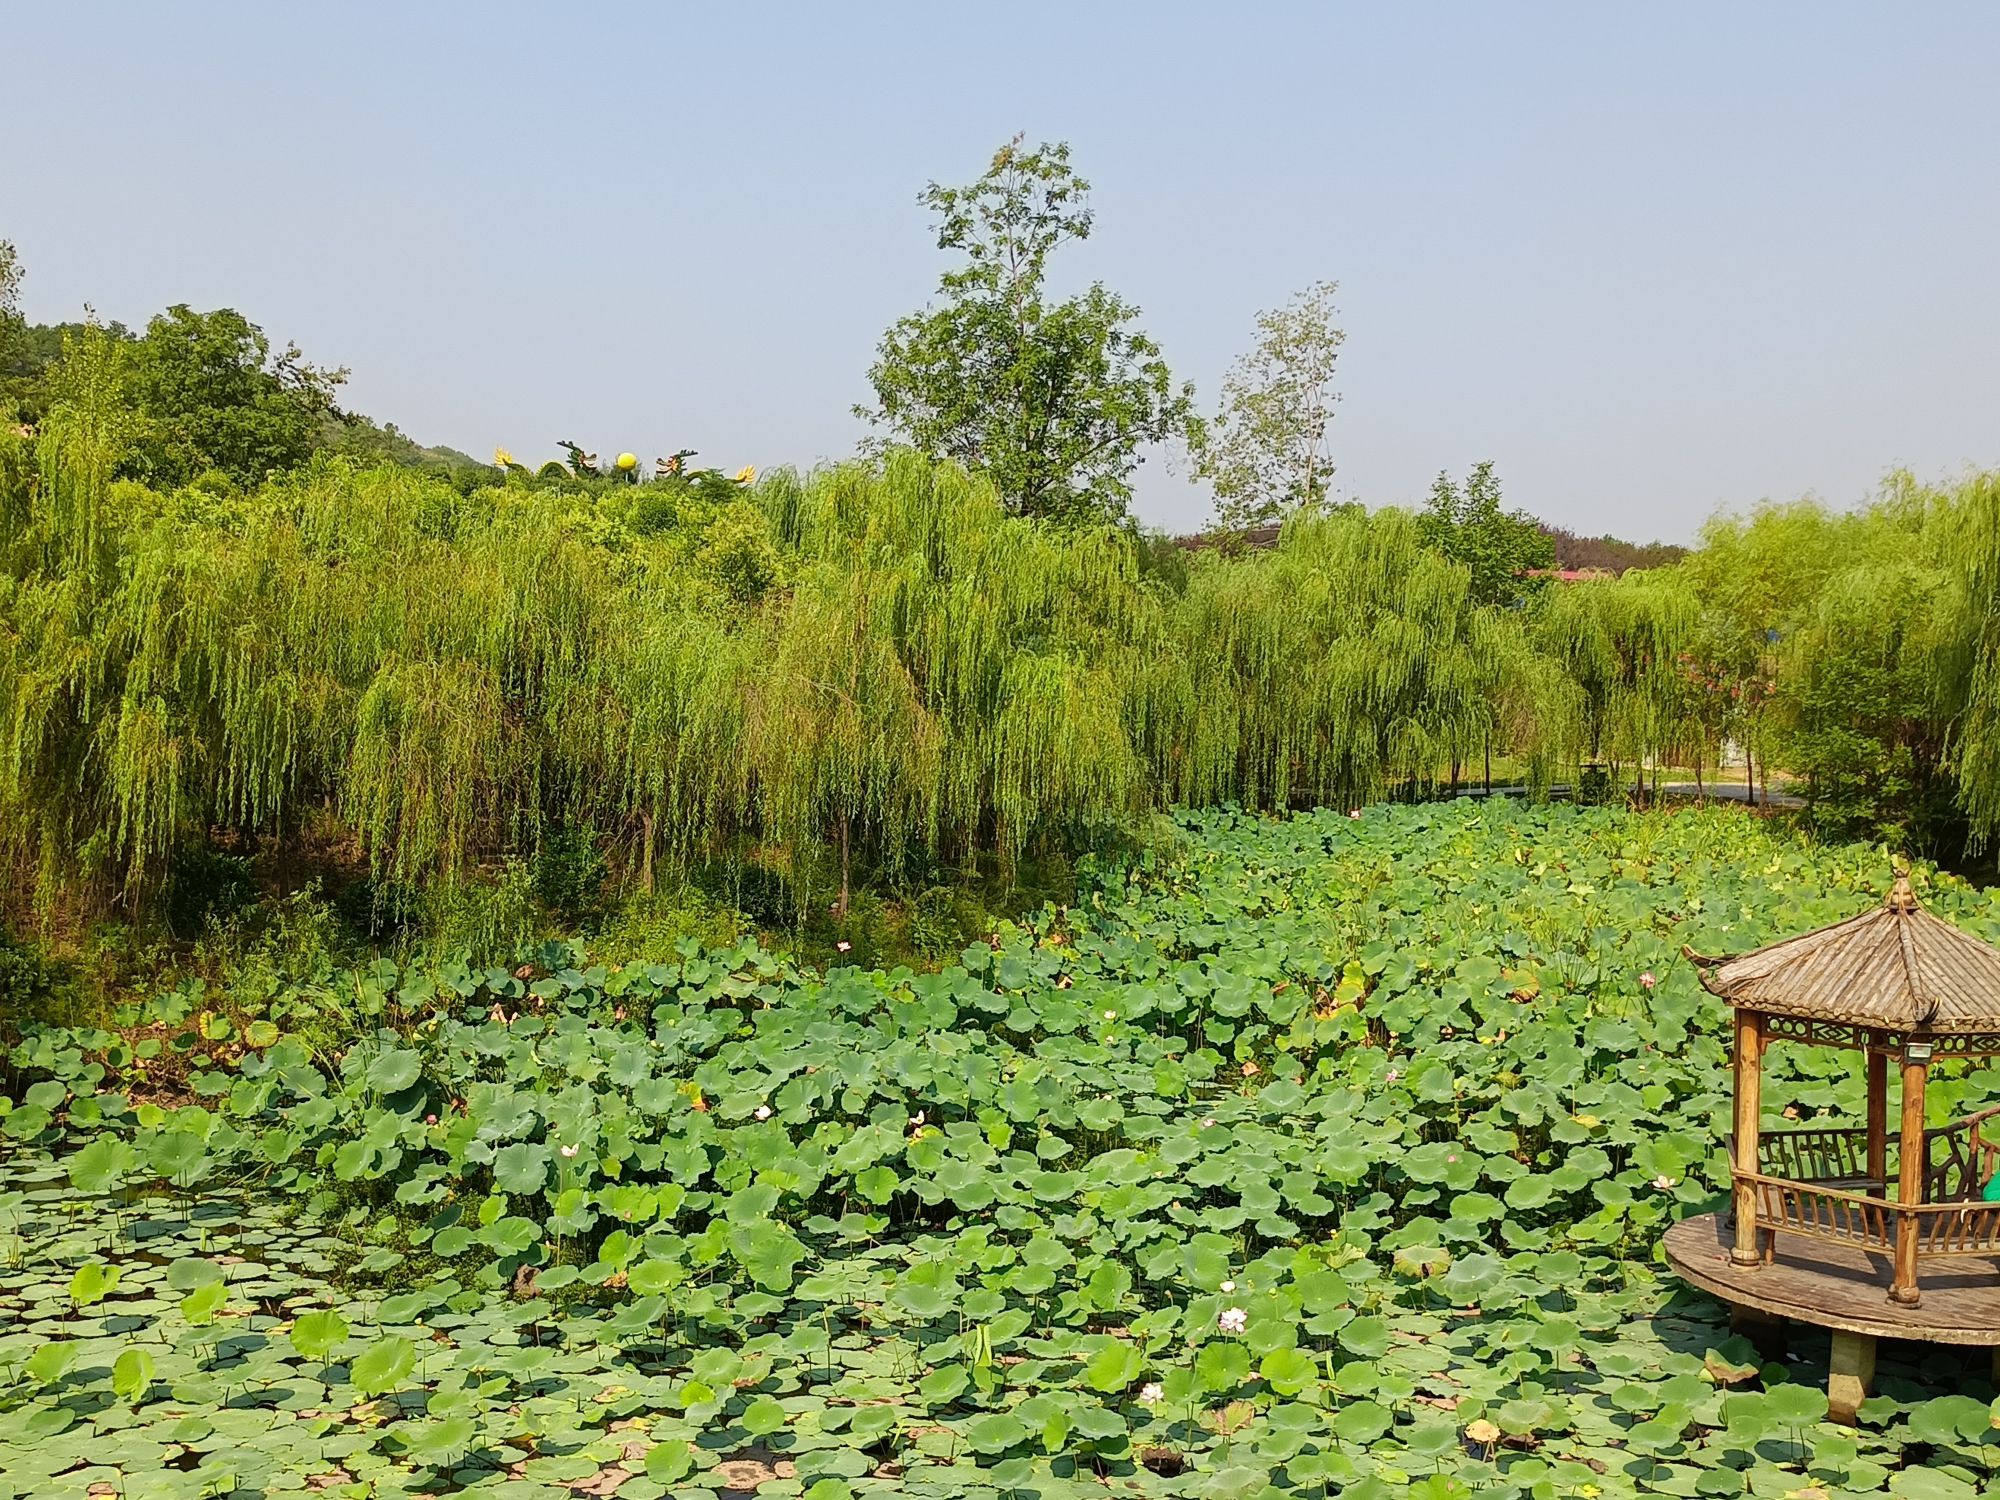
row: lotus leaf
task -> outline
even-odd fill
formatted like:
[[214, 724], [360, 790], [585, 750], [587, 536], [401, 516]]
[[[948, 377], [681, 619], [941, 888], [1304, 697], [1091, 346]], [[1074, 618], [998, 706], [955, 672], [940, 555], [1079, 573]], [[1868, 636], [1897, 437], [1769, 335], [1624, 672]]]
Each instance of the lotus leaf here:
[[136, 1404], [142, 1401], [153, 1383], [155, 1364], [152, 1352], [144, 1347], [128, 1347], [119, 1354], [113, 1366], [111, 1384], [114, 1393], [129, 1403]]
[[[133, 1001], [110, 1030], [25, 1023], [9, 1044], [8, 1152], [1, 1166], [0, 1470], [30, 1494], [98, 1483], [131, 1495], [208, 1489], [504, 1492], [570, 1484], [646, 1495], [718, 1493], [730, 1453], [796, 1464], [793, 1493], [1078, 1493], [1098, 1469], [1159, 1494], [1520, 1494], [1963, 1493], [1990, 1441], [1989, 1389], [1885, 1345], [1883, 1388], [1852, 1433], [1820, 1426], [1823, 1346], [1771, 1367], [1725, 1336], [1724, 1310], [1675, 1288], [1652, 1257], [1662, 1228], [1727, 1182], [1715, 1128], [1727, 1111], [1726, 1021], [1676, 954], [1737, 948], [1863, 909], [1882, 878], [1872, 850], [1797, 844], [1777, 825], [1724, 810], [1646, 814], [1493, 801], [1258, 819], [1231, 812], [1174, 814], [1172, 840], [1066, 907], [1025, 914], [938, 972], [802, 971], [754, 942], [599, 968], [563, 944], [491, 967], [379, 963], [232, 1002], [229, 1043], [207, 1041], [221, 1010], [189, 990]], [[1771, 1109], [1847, 1117], [1861, 1102], [1852, 1060], [1786, 1047], [1765, 1071]], [[1926, 898], [1969, 930], [2000, 936], [2000, 907], [1944, 876]], [[1936, 1069], [1937, 1109], [1964, 1114], [2000, 1098], [1985, 1074]], [[335, 1007], [356, 1043], [344, 1063], [320, 1043]], [[166, 1055], [186, 1088], [162, 1091], [146, 1070]]]
[[416, 1346], [407, 1338], [389, 1336], [376, 1341], [354, 1359], [350, 1367], [349, 1378], [356, 1390], [367, 1396], [381, 1395], [399, 1388], [413, 1371], [416, 1363]]
[[349, 1326], [340, 1313], [334, 1310], [319, 1310], [302, 1314], [295, 1321], [289, 1333], [290, 1341], [298, 1352], [307, 1359], [323, 1361], [348, 1337]]

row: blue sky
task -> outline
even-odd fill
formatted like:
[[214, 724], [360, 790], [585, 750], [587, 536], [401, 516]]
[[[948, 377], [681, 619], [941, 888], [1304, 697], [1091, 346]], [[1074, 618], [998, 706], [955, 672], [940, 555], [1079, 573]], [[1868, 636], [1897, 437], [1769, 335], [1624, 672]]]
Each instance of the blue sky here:
[[[8, 87], [0, 95], [0, 230], [26, 259], [28, 313], [141, 320], [167, 302], [234, 306], [319, 360], [351, 366], [350, 404], [432, 441], [541, 459], [567, 436], [601, 451], [694, 448], [719, 465], [805, 463], [852, 450], [868, 362], [884, 326], [928, 297], [942, 264], [915, 196], [926, 180], [968, 181], [1011, 132], [1069, 141], [1094, 191], [1098, 230], [1061, 271], [1124, 293], [1207, 405], [1260, 310], [1316, 278], [1338, 279], [1347, 334], [1333, 444], [1343, 493], [1374, 505], [1419, 500], [1435, 472], [1494, 458], [1509, 501], [1579, 531], [1686, 540], [1712, 510], [1808, 493], [1849, 504], [1899, 464], [1933, 478], [2000, 461], [2000, 144], [1990, 99], [2000, 5], [1041, 5], [111, 5], [72, 1], [10, 10]], [[1140, 474], [1140, 513], [1182, 528], [1206, 514], [1207, 497], [1157, 457]]]

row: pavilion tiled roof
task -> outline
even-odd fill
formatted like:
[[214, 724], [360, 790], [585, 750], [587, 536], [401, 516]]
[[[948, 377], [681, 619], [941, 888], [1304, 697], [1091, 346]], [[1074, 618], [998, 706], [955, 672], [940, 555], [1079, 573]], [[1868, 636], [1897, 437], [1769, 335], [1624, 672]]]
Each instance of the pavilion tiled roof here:
[[1703, 987], [1737, 1007], [1769, 1014], [1842, 1023], [1901, 1033], [2000, 1033], [2000, 951], [1924, 909], [1905, 876], [1899, 876], [1883, 905], [1838, 923], [1738, 955], [1711, 958], [1687, 953], [1701, 967]]

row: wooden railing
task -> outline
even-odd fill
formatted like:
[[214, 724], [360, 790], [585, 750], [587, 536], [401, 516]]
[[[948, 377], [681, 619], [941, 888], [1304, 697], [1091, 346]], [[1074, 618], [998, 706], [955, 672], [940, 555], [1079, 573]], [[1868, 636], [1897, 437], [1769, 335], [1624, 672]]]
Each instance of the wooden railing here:
[[1734, 1172], [1735, 1181], [1751, 1187], [1757, 1228], [1768, 1233], [1800, 1233], [1886, 1254], [1894, 1253], [1898, 1223], [1906, 1217], [1914, 1222], [1917, 1254], [1924, 1256], [2000, 1253], [2000, 1203], [1981, 1202], [1979, 1193], [2000, 1159], [2000, 1139], [1990, 1138], [1986, 1127], [2000, 1115], [1998, 1106], [1925, 1131], [1920, 1145], [1926, 1202], [1905, 1208], [1888, 1197], [1899, 1168], [1900, 1138], [1889, 1135], [1890, 1162], [1885, 1181], [1879, 1184], [1867, 1174], [1866, 1130], [1819, 1128], [1767, 1132], [1760, 1137], [1760, 1173]]
[[1895, 1208], [1881, 1197], [1763, 1175], [1738, 1174], [1738, 1180], [1750, 1182], [1755, 1192], [1756, 1222], [1760, 1229], [1805, 1234], [1876, 1250], [1894, 1248]]
[[2000, 1157], [2000, 1142], [1989, 1138], [1984, 1127], [2000, 1115], [1999, 1105], [1924, 1132], [1925, 1199], [1933, 1205], [1977, 1199], [1986, 1181], [1993, 1175], [1996, 1157]]
[[1868, 1180], [1867, 1130], [1814, 1127], [1762, 1132], [1759, 1142], [1759, 1171], [1770, 1176], [1805, 1183]]
[[1920, 1256], [1943, 1256], [1969, 1254], [1990, 1255], [2000, 1251], [2000, 1203], [1928, 1203], [1913, 1210], [1917, 1223], [1917, 1251]]

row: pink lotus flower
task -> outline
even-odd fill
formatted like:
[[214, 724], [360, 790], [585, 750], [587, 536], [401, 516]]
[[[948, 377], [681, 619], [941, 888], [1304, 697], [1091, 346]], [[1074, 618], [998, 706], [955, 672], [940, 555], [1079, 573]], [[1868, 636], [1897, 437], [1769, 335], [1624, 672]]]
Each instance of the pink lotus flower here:
[[1230, 1307], [1222, 1310], [1218, 1317], [1218, 1327], [1224, 1334], [1242, 1334], [1247, 1326], [1247, 1311], [1239, 1307]]
[[1362, 815], [1360, 809], [1352, 809], [1348, 815], [1351, 820], [1356, 820], [1360, 819]]
[[425, 1116], [425, 1122], [427, 1126], [435, 1126], [438, 1122], [438, 1116], [434, 1113], [430, 1113]]
[[1645, 971], [1640, 977], [1640, 982], [1643, 987], [1649, 990], [1655, 987], [1657, 982], [1656, 977], [1651, 971]]
[[575, 1143], [559, 1147], [559, 1154], [566, 1159], [574, 1159], [578, 1154], [580, 1149]]
[[844, 953], [851, 950], [851, 943], [847, 941], [843, 940], [836, 943], [836, 951]]

